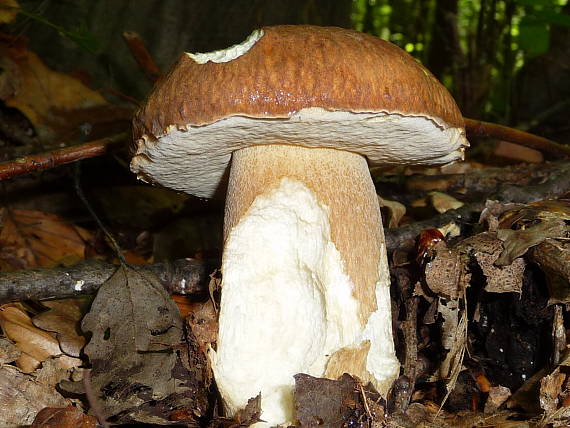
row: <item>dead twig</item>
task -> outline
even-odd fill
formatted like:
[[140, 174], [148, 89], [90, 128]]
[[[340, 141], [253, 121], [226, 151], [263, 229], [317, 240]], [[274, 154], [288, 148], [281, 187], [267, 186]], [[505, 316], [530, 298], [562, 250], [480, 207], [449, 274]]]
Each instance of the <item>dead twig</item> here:
[[138, 33], [134, 32], [123, 32], [123, 37], [127, 44], [133, 56], [141, 69], [145, 74], [149, 81], [154, 83], [159, 79], [161, 72], [146, 47], [142, 39]]
[[551, 158], [570, 157], [570, 147], [560, 144], [546, 138], [542, 137], [502, 125], [465, 118], [464, 117], [466, 131], [469, 136], [490, 137], [506, 141], [537, 150], [547, 155]]
[[113, 146], [123, 142], [127, 139], [127, 132], [82, 144], [72, 146], [44, 153], [27, 156], [10, 161], [0, 163], [0, 180], [3, 180], [40, 170], [51, 169], [61, 165], [84, 159], [100, 156], [108, 153]]
[[91, 409], [95, 415], [100, 426], [104, 428], [109, 428], [109, 425], [104, 417], [102, 409], [99, 403], [96, 395], [93, 390], [91, 380], [91, 370], [84, 370], [83, 375], [83, 383], [85, 391], [86, 397], [89, 403]]
[[[0, 274], [0, 303], [7, 303], [30, 299], [39, 300], [95, 294], [101, 285], [113, 275], [118, 266], [113, 264], [95, 260], [87, 260], [74, 266], [44, 269], [33, 269], [7, 272]], [[208, 291], [209, 273], [217, 267], [218, 261], [211, 259], [203, 260], [182, 259], [169, 263], [159, 263], [134, 267], [137, 269], [150, 271], [157, 275], [164, 287], [172, 294], [186, 294], [190, 295], [201, 294], [205, 295]]]

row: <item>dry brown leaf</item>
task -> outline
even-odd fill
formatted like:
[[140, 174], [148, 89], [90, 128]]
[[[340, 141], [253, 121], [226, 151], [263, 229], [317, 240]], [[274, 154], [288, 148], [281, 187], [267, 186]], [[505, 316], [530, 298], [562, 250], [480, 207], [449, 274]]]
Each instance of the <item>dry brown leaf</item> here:
[[556, 200], [542, 200], [526, 205], [522, 205], [514, 206], [510, 209], [504, 211], [499, 218], [500, 227], [504, 229], [519, 229], [529, 225], [535, 224], [537, 220], [545, 221], [554, 220], [570, 220], [570, 200], [566, 199], [558, 199]]
[[0, 23], [4, 24], [12, 22], [16, 17], [18, 13], [19, 4], [18, 4], [17, 0], [0, 0]]
[[5, 365], [0, 368], [0, 426], [18, 426], [31, 424], [38, 412], [45, 407], [65, 407], [71, 403], [59, 394], [55, 389], [53, 385], [49, 385], [39, 382], [31, 375], [21, 373], [16, 367]]
[[170, 413], [181, 408], [193, 408], [192, 418], [197, 420], [208, 407], [204, 385], [206, 364], [204, 355], [197, 352], [187, 358], [194, 364], [184, 367], [179, 353], [171, 351], [183, 343], [183, 323], [176, 306], [156, 276], [148, 272], [135, 270], [123, 265], [100, 288], [89, 312], [82, 321], [82, 329], [93, 334], [84, 351], [92, 363], [91, 384], [100, 401], [102, 415], [106, 418], [117, 415], [118, 421], [132, 422], [163, 423], [169, 419]]
[[16, 361], [17, 366], [24, 372], [31, 372], [37, 368], [41, 363], [51, 356], [62, 354], [57, 339], [49, 333], [34, 326], [30, 317], [16, 304], [8, 304], [0, 307], [0, 326], [7, 337], [16, 343], [22, 354]]
[[364, 414], [363, 406], [358, 382], [346, 373], [338, 380], [326, 379], [313, 377], [306, 374], [295, 374], [294, 403], [295, 418], [300, 427], [314, 427], [321, 426], [328, 427], [356, 425], [352, 419], [356, 409], [360, 410], [360, 414]]
[[81, 301], [78, 299], [64, 299], [63, 300], [45, 301], [43, 305], [49, 307], [48, 311], [40, 313], [33, 318], [33, 324], [37, 327], [55, 333], [62, 351], [71, 356], [78, 357], [85, 343], [85, 337], [80, 334], [80, 322], [83, 315], [81, 308]]
[[432, 205], [438, 213], [443, 213], [449, 210], [461, 208], [464, 204], [464, 203], [449, 195], [441, 192], [433, 191], [428, 194], [430, 198]]
[[77, 408], [72, 406], [69, 406], [65, 408], [44, 408], [37, 414], [30, 428], [97, 428], [97, 419], [93, 416], [85, 414]]
[[560, 372], [560, 368], [558, 366], [551, 374], [541, 379], [540, 384], [540, 394], [539, 399], [541, 408], [545, 411], [546, 415], [549, 415], [555, 412], [559, 406], [559, 396], [562, 392], [562, 386], [566, 378], [566, 374]]
[[496, 413], [500, 406], [501, 406], [508, 400], [511, 395], [511, 391], [507, 387], [501, 386], [492, 386], [489, 391], [488, 397], [484, 409], [484, 413], [491, 414]]
[[2, 260], [14, 269], [38, 267], [53, 267], [59, 265], [69, 265], [74, 264], [83, 259], [86, 247], [86, 242], [92, 239], [92, 235], [86, 230], [68, 223], [55, 215], [32, 210], [9, 210], [4, 208], [0, 210], [0, 224], [2, 228], [0, 232], [0, 260]]
[[522, 288], [522, 283], [525, 266], [525, 261], [521, 258], [517, 258], [509, 265], [500, 267], [496, 265], [496, 261], [503, 250], [502, 243], [493, 232], [484, 232], [461, 241], [456, 247], [460, 251], [466, 254], [470, 254], [474, 256], [482, 271], [486, 279], [485, 291], [490, 292], [495, 292], [499, 293], [510, 292], [520, 293]]
[[549, 238], [556, 238], [565, 237], [567, 229], [564, 219], [553, 219], [543, 221], [536, 225], [523, 230], [499, 229], [496, 236], [503, 241], [504, 249], [500, 256], [494, 263], [498, 266], [504, 266], [509, 265], [518, 257], [524, 255], [529, 248], [537, 245]]
[[44, 141], [55, 139], [61, 132], [53, 132], [58, 128], [68, 128], [74, 125], [79, 128], [80, 123], [74, 124], [73, 116], [69, 112], [79, 112], [86, 109], [104, 106], [108, 103], [99, 93], [88, 88], [80, 81], [69, 75], [51, 70], [45, 65], [35, 53], [28, 51], [22, 43], [12, 43], [0, 47], [2, 56], [0, 64], [4, 71], [0, 85], [3, 89], [0, 93], [7, 106], [18, 109], [32, 122], [39, 137]]
[[386, 207], [389, 212], [388, 227], [393, 228], [398, 226], [402, 218], [406, 213], [406, 209], [405, 205], [404, 205], [399, 202], [391, 200], [384, 199], [378, 196], [379, 203], [381, 207]]
[[17, 348], [15, 344], [9, 340], [5, 338], [0, 338], [0, 365], [10, 363], [16, 361], [21, 355], [21, 351]]
[[531, 261], [539, 265], [545, 275], [547, 282], [550, 299], [549, 304], [570, 302], [570, 241], [561, 241], [553, 239], [548, 239], [531, 249], [528, 254]]
[[78, 371], [79, 367], [83, 364], [82, 360], [78, 358], [70, 357], [66, 355], [59, 356], [51, 357], [42, 363], [41, 367], [34, 371], [33, 374], [37, 381], [47, 385], [51, 385], [54, 389], [62, 381], [66, 381], [71, 380], [73, 375], [77, 372], [82, 376], [81, 370]]
[[438, 295], [453, 299], [457, 299], [458, 297], [462, 296], [469, 281], [461, 281], [462, 275], [464, 275], [464, 268], [459, 253], [455, 250], [449, 249], [444, 241], [440, 241], [432, 249], [435, 253], [434, 259], [426, 264], [425, 271], [425, 277], [426, 283], [432, 292]]
[[187, 319], [188, 328], [196, 338], [196, 340], [201, 350], [205, 352], [212, 343], [216, 342], [218, 333], [218, 325], [217, 314], [212, 301], [208, 299], [208, 301], [195, 304]]

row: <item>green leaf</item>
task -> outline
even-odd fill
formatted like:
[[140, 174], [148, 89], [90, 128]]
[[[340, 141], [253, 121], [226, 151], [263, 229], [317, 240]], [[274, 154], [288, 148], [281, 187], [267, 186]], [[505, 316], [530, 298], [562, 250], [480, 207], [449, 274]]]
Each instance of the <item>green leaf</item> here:
[[570, 27], [570, 15], [568, 15], [551, 10], [537, 10], [532, 13], [532, 15], [542, 22], [549, 24], [557, 25], [566, 27]]
[[554, 7], [559, 6], [557, 0], [515, 0], [515, 1], [518, 5], [533, 8], [536, 6], [550, 7]]
[[42, 15], [31, 12], [21, 8], [17, 8], [19, 13], [32, 19], [40, 23], [50, 27], [57, 31], [60, 36], [68, 39], [74, 42], [81, 48], [93, 54], [96, 54], [99, 47], [99, 44], [92, 33], [90, 33], [84, 25], [69, 30], [54, 23], [44, 18]]
[[550, 44], [550, 33], [547, 23], [539, 21], [534, 16], [526, 15], [521, 21], [519, 25], [520, 35], [519, 33], [518, 40], [519, 46], [525, 53], [529, 57], [535, 57], [547, 51]]

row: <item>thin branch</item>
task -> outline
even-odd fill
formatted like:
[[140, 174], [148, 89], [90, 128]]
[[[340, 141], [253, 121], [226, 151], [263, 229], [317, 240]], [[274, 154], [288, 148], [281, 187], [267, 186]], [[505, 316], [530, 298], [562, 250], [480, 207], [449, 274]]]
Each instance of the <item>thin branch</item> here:
[[546, 138], [538, 136], [519, 130], [505, 126], [487, 122], [464, 118], [466, 131], [469, 136], [490, 137], [503, 140], [523, 146], [535, 149], [543, 153], [548, 155], [552, 158], [566, 158], [570, 157], [570, 147], [555, 142]]
[[91, 379], [91, 369], [83, 370], [83, 384], [87, 400], [93, 413], [94, 413], [100, 426], [103, 428], [109, 428], [109, 424], [107, 422], [103, 412], [97, 396], [93, 390]]
[[127, 44], [133, 56], [141, 69], [145, 74], [148, 80], [154, 83], [159, 79], [161, 72], [146, 47], [142, 39], [138, 33], [134, 32], [123, 32], [123, 37]]
[[69, 163], [84, 159], [100, 156], [109, 152], [111, 147], [123, 142], [127, 139], [127, 132], [86, 143], [72, 146], [44, 153], [27, 156], [10, 161], [0, 163], [0, 181], [36, 171], [50, 169]]
[[[73, 266], [45, 269], [33, 269], [8, 272], [0, 274], [0, 304], [25, 300], [44, 300], [95, 294], [101, 285], [112, 276], [118, 266], [96, 260], [87, 260]], [[218, 262], [212, 259], [200, 260], [179, 259], [171, 263], [160, 263], [138, 266], [134, 269], [147, 270], [156, 274], [163, 285], [171, 294], [195, 295], [208, 293], [209, 274], [218, 266]]]

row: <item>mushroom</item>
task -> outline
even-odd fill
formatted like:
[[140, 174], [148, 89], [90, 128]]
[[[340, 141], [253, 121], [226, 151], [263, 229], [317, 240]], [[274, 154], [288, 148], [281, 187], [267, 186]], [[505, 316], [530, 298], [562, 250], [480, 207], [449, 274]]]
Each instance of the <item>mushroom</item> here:
[[378, 198], [368, 169], [369, 165], [444, 164], [461, 159], [467, 145], [462, 117], [451, 95], [421, 64], [397, 47], [378, 38], [347, 29], [307, 26], [274, 26], [254, 31], [243, 43], [212, 53], [185, 54], [156, 86], [143, 107], [137, 112], [133, 124], [135, 153], [130, 167], [141, 179], [201, 197], [211, 197], [227, 188], [224, 227], [223, 275], [217, 346], [208, 352], [215, 378], [228, 416], [247, 405], [248, 399], [261, 395], [261, 418], [270, 425], [293, 423], [294, 374], [302, 373], [335, 379], [346, 372], [374, 385], [385, 397], [399, 370], [392, 334], [389, 272]]

